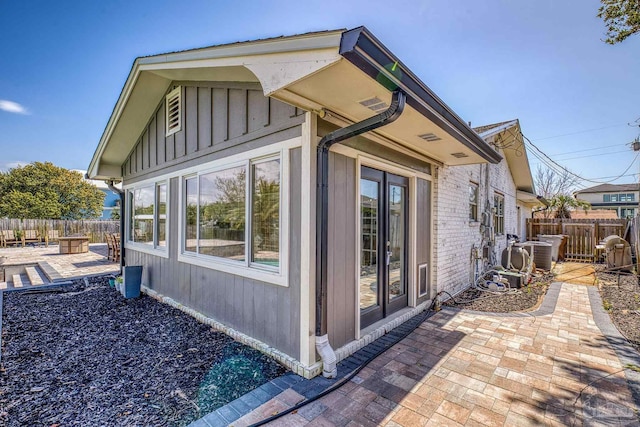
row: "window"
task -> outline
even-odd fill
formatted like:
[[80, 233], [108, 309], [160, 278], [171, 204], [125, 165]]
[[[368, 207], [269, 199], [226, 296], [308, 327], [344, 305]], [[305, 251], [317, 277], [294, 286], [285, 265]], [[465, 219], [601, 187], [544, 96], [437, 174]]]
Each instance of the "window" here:
[[504, 234], [504, 196], [500, 194], [496, 193], [494, 196], [494, 228], [496, 234]]
[[127, 240], [133, 243], [143, 245], [152, 248], [158, 248], [162, 249], [166, 248], [167, 210], [167, 183], [158, 183], [148, 184], [135, 188], [129, 189], [127, 199], [129, 203], [128, 218]]
[[241, 261], [245, 261], [245, 223], [246, 171], [244, 167], [239, 167], [210, 173], [199, 176], [199, 226], [198, 253]]
[[245, 162], [240, 165], [220, 170], [203, 172], [193, 176], [185, 177], [183, 181], [184, 201], [183, 211], [185, 219], [184, 224], [183, 253], [224, 261], [271, 271], [280, 271], [280, 205], [281, 195], [280, 186], [281, 171], [280, 158], [271, 158]]
[[607, 194], [603, 195], [603, 202], [605, 202], [606, 203], [611, 201], [611, 195]]
[[182, 108], [181, 91], [181, 87], [175, 87], [166, 97], [166, 111], [165, 118], [166, 136], [169, 136], [181, 130], [181, 112]]
[[478, 184], [470, 182], [469, 187], [469, 219], [472, 221], [478, 221]]
[[620, 211], [620, 218], [633, 218], [635, 215], [635, 210], [632, 208], [621, 208]]

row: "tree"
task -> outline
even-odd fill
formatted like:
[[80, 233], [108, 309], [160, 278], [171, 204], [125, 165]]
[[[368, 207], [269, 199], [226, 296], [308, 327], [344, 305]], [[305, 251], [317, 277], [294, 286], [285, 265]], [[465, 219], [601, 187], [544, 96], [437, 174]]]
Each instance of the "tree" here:
[[607, 37], [604, 41], [609, 44], [613, 45], [623, 41], [628, 37], [639, 32], [640, 32], [640, 0], [601, 0], [601, 5], [598, 11], [598, 17], [602, 18], [607, 28]]
[[549, 200], [558, 195], [569, 195], [578, 183], [578, 178], [567, 170], [563, 170], [561, 174], [552, 169], [548, 168], [544, 168], [540, 165], [538, 165], [535, 176], [535, 187], [538, 194]]
[[569, 195], [559, 194], [549, 200], [550, 204], [550, 208], [554, 213], [556, 218], [571, 218], [571, 211], [575, 210], [580, 209], [587, 211], [591, 206], [588, 202], [577, 199]]
[[56, 166], [49, 162], [35, 162], [28, 165], [11, 169], [4, 173], [0, 173], [0, 217], [7, 217], [25, 219], [76, 219], [95, 218], [101, 216], [105, 194], [94, 185], [84, 180], [81, 174]]

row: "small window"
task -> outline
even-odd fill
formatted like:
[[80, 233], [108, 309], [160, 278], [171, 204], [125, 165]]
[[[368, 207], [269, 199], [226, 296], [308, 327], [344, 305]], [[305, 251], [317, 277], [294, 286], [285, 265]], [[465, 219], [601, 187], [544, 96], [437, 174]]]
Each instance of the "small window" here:
[[611, 195], [607, 194], [603, 195], [603, 202], [607, 203], [610, 202], [611, 202]]
[[472, 221], [478, 221], [478, 184], [470, 182], [469, 187], [469, 219]]
[[166, 249], [167, 211], [167, 186], [166, 182], [145, 185], [128, 190], [128, 195], [127, 199], [129, 203], [128, 216], [128, 241], [137, 244], [142, 244], [157, 249]]
[[166, 96], [166, 115], [165, 119], [166, 127], [166, 136], [171, 135], [181, 130], [181, 112], [182, 108], [181, 95], [181, 87], [177, 87]]
[[504, 234], [504, 196], [500, 194], [496, 193], [494, 196], [494, 228], [496, 234]]
[[611, 202], [617, 202], [618, 200], [618, 196], [620, 195], [616, 194], [612, 194], [611, 197]]

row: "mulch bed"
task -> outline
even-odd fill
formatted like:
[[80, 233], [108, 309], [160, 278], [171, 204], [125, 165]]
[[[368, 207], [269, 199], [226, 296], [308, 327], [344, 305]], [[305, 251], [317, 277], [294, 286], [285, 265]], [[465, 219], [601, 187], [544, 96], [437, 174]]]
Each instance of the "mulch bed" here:
[[176, 309], [146, 296], [127, 301], [106, 283], [106, 279], [94, 279], [88, 286], [82, 281], [76, 282], [62, 293], [4, 293], [2, 365], [0, 369], [0, 425], [17, 426], [56, 426], [79, 425], [124, 426], [143, 425], [164, 426], [185, 425], [285, 372], [284, 368], [262, 353], [236, 342]]
[[640, 287], [638, 284], [638, 276], [627, 273], [618, 275], [602, 271], [605, 267], [600, 267], [597, 273], [598, 285], [603, 302], [603, 306], [608, 312], [613, 322], [617, 328], [628, 340], [636, 349], [640, 350]]
[[[449, 298], [443, 305], [452, 306], [463, 309], [486, 312], [504, 313], [511, 312], [528, 311], [536, 308], [546, 293], [550, 284], [553, 280], [553, 275], [548, 273], [539, 273], [533, 277], [529, 285], [523, 287], [516, 291], [510, 291], [505, 293], [489, 292], [479, 290], [472, 287], [457, 295], [453, 298]], [[444, 298], [448, 297], [445, 293]]]

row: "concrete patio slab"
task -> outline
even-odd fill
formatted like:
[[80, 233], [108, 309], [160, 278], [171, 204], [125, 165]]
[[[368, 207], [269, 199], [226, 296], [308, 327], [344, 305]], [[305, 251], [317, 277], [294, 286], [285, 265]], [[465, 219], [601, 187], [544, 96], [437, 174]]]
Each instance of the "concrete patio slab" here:
[[[597, 309], [595, 317], [591, 306], [597, 307], [597, 294], [589, 294], [590, 287], [566, 283], [557, 285], [557, 302], [552, 314], [548, 307], [536, 314], [513, 316], [493, 315], [485, 313], [445, 310], [427, 320], [408, 336], [375, 359], [348, 383], [318, 400], [273, 422], [268, 425], [369, 426], [445, 426], [608, 425], [638, 425], [638, 407], [628, 382], [635, 379], [624, 366], [638, 360], [636, 351], [626, 343], [610, 339], [608, 320]], [[292, 389], [281, 393], [233, 423], [235, 427], [250, 425], [285, 410], [305, 397]]]

